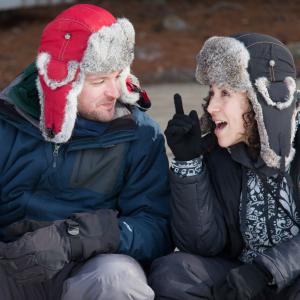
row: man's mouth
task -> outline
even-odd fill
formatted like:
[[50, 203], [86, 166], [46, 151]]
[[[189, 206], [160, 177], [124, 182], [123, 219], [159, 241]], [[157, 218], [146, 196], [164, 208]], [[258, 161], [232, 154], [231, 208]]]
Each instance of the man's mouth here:
[[101, 106], [108, 110], [110, 110], [114, 108], [114, 103], [108, 102], [110, 103], [102, 103]]

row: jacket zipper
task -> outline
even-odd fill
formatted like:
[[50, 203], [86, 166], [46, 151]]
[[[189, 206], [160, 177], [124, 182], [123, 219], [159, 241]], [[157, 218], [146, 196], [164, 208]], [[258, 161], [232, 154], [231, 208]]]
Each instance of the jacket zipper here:
[[57, 160], [59, 152], [59, 149], [61, 145], [57, 144], [54, 144], [53, 157], [53, 168], [56, 168], [57, 164]]

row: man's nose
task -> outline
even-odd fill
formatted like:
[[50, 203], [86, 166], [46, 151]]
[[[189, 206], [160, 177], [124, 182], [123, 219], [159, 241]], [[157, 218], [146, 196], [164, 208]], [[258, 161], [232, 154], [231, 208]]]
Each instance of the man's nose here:
[[120, 97], [120, 85], [119, 80], [112, 80], [108, 82], [107, 87], [105, 91], [106, 96], [110, 97], [114, 99], [116, 99]]

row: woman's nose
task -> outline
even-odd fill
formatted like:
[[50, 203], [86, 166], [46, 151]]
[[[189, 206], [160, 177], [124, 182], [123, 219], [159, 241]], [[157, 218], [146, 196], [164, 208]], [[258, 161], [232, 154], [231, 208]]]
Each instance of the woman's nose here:
[[209, 100], [209, 104], [207, 108], [208, 113], [211, 114], [214, 112], [219, 111], [219, 104], [218, 100], [216, 96], [212, 96]]

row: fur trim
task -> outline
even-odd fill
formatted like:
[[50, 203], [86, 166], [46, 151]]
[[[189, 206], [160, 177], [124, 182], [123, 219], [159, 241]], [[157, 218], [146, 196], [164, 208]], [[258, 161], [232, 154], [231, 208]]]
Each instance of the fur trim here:
[[81, 62], [81, 69], [86, 73], [110, 73], [115, 71], [122, 70], [129, 66], [132, 62], [134, 57], [134, 50], [135, 32], [132, 24], [127, 19], [123, 18], [118, 20], [110, 26], [104, 26], [99, 31], [94, 33], [89, 37], [88, 44]]
[[130, 73], [130, 68], [128, 67], [121, 72], [119, 80], [120, 80], [121, 90], [121, 94], [120, 101], [124, 103], [133, 104], [135, 104], [139, 99], [139, 93], [137, 92], [131, 92], [129, 91], [127, 86], [126, 81], [128, 78], [129, 77], [132, 81], [135, 84], [139, 86], [139, 82], [137, 78], [131, 74]]
[[[253, 106], [257, 122], [261, 145], [261, 155], [262, 159], [266, 162], [267, 166], [275, 168], [280, 168], [280, 156], [278, 155], [271, 149], [267, 132], [263, 118], [263, 113], [260, 105], [258, 101], [257, 96], [252, 87], [248, 92], [248, 96]], [[286, 77], [284, 81], [286, 83], [289, 93], [287, 97], [286, 102], [280, 102], [276, 103], [270, 98], [269, 93], [267, 89], [270, 83], [267, 78], [261, 77], [256, 80], [255, 84], [258, 90], [266, 101], [268, 105], [275, 107], [281, 110], [285, 109], [291, 105], [293, 101], [295, 96], [296, 86], [295, 80], [291, 77]], [[293, 139], [295, 134], [296, 126], [295, 120], [297, 111], [295, 110], [291, 119], [291, 139], [290, 143], [291, 147], [289, 154], [286, 158], [285, 156], [286, 168], [291, 162], [295, 154], [295, 150], [292, 146]]]
[[251, 87], [251, 83], [247, 69], [250, 56], [248, 51], [242, 42], [230, 37], [211, 37], [205, 42], [203, 47], [197, 56], [196, 79], [202, 84], [209, 84], [214, 83], [220, 86], [229, 85], [231, 89], [245, 91]]
[[37, 77], [36, 81], [36, 85], [39, 97], [40, 109], [41, 111], [40, 116], [40, 120], [39, 127], [41, 131], [44, 138], [46, 139], [48, 138], [45, 132], [45, 128], [44, 111], [44, 95], [42, 87], [40, 81], [39, 77]]
[[40, 129], [42, 132], [43, 136], [46, 141], [57, 143], [64, 143], [68, 141], [71, 136], [75, 123], [77, 115], [77, 102], [78, 96], [82, 90], [85, 76], [82, 72], [79, 75], [77, 81], [73, 82], [72, 87], [66, 98], [67, 100], [64, 115], [64, 119], [61, 130], [53, 139], [49, 138], [46, 132], [44, 116], [44, 97], [43, 92], [39, 78], [37, 78], [37, 84], [40, 102], [41, 109], [40, 124]]
[[[280, 156], [276, 154], [274, 150], [272, 150], [270, 146], [269, 139], [263, 118], [263, 114], [261, 106], [257, 98], [257, 95], [252, 87], [247, 91], [247, 95], [252, 104], [255, 115], [256, 121], [257, 119], [258, 130], [260, 138], [261, 150], [260, 154], [262, 159], [264, 160], [267, 166], [279, 169], [281, 160]], [[289, 155], [285, 158], [286, 164], [286, 168], [291, 162], [295, 154], [295, 150], [292, 146]], [[293, 133], [295, 130], [295, 114], [291, 120], [291, 128], [292, 132], [291, 137], [293, 137]]]
[[48, 77], [47, 66], [51, 59], [51, 55], [45, 52], [43, 52], [38, 55], [36, 64], [40, 74], [44, 79], [44, 80], [49, 88], [54, 89], [65, 85], [73, 80], [74, 80], [79, 64], [78, 62], [74, 61], [72, 61], [68, 62], [68, 73], [65, 79], [60, 81], [53, 80]]
[[287, 101], [283, 102], [275, 102], [271, 99], [268, 91], [268, 87], [270, 83], [268, 79], [266, 77], [262, 77], [255, 80], [255, 84], [258, 90], [266, 101], [268, 105], [273, 106], [274, 106], [280, 110], [284, 109], [290, 106], [292, 103], [294, 99], [295, 89], [296, 91], [296, 85], [295, 80], [291, 77], [286, 77], [284, 81], [288, 89], [289, 93], [286, 98], [285, 100]]

